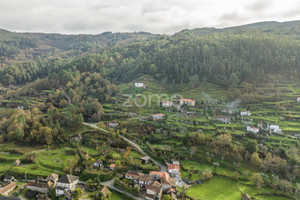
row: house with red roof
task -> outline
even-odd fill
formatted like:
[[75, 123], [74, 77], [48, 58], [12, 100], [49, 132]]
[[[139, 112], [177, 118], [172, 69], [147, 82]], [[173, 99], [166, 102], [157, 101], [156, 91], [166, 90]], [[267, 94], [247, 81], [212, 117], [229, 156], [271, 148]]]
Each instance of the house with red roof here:
[[114, 170], [116, 166], [116, 164], [110, 164], [109, 166], [110, 170]]
[[156, 114], [152, 115], [152, 119], [156, 121], [161, 120], [163, 119], [165, 115], [161, 113]]
[[7, 185], [1, 188], [0, 189], [0, 195], [6, 196], [15, 189], [16, 185], [16, 183], [14, 182], [12, 182]]
[[250, 132], [257, 133], [261, 130], [259, 128], [252, 126], [247, 126], [247, 132]]
[[155, 180], [160, 180], [162, 186], [162, 190], [165, 191], [169, 188], [171, 187], [176, 188], [176, 182], [174, 178], [173, 180], [172, 176], [171, 178], [168, 172], [164, 172], [150, 171], [149, 173], [151, 177]]
[[195, 100], [189, 99], [180, 99], [179, 102], [180, 100], [180, 105], [185, 105], [183, 104], [190, 106], [195, 106]]
[[150, 200], [160, 200], [162, 196], [162, 188], [160, 183], [156, 181], [152, 183], [151, 184], [146, 186], [146, 190], [145, 199]]
[[169, 164], [168, 167], [168, 172], [172, 175], [179, 176], [180, 168], [180, 166], [176, 164]]

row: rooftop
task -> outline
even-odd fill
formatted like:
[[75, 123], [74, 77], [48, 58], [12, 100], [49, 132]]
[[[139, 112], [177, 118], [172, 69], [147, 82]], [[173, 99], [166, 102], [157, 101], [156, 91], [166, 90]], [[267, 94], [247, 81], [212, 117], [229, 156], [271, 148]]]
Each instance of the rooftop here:
[[168, 167], [169, 170], [171, 170], [175, 169], [179, 171], [180, 170], [180, 166], [176, 164], [169, 164]]
[[77, 176], [69, 175], [65, 175], [61, 177], [57, 182], [64, 183], [71, 183], [77, 180], [78, 179], [80, 178]]
[[11, 182], [11, 183], [0, 189], [0, 194], [2, 194], [12, 189], [16, 186], [16, 183], [15, 182]]

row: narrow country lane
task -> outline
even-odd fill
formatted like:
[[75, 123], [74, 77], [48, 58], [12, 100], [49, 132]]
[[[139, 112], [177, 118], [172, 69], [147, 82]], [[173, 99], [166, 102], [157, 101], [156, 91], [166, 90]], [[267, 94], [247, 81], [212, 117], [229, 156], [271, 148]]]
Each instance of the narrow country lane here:
[[[167, 170], [166, 166], [163, 165], [154, 159], [141, 149], [139, 145], [125, 137], [121, 135], [120, 136], [120, 137], [130, 144], [132, 146], [136, 148], [141, 154], [149, 156], [153, 162], [154, 163], [159, 166], [161, 171], [163, 172], [167, 172]], [[83, 124], [87, 126], [94, 127], [92, 128], [98, 129], [107, 133], [109, 133], [109, 131], [102, 128], [99, 128], [96, 124], [92, 124], [84, 122]]]

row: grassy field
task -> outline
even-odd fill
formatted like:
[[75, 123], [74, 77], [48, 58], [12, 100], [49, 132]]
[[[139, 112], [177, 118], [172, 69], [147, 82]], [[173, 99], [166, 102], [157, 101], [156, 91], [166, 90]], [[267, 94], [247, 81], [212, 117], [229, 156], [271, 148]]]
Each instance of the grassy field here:
[[[243, 193], [248, 193], [251, 197], [255, 197], [256, 199], [263, 200], [287, 200], [291, 198], [278, 197], [276, 196], [265, 196], [257, 195], [257, 191], [253, 186], [233, 181], [232, 180], [219, 177], [214, 177], [213, 179], [200, 185], [194, 186], [188, 189], [187, 191], [187, 195], [192, 198], [195, 199], [202, 200], [200, 199], [211, 200], [240, 200]], [[270, 192], [271, 189], [267, 188], [263, 188], [261, 191], [262, 193], [266, 192]]]

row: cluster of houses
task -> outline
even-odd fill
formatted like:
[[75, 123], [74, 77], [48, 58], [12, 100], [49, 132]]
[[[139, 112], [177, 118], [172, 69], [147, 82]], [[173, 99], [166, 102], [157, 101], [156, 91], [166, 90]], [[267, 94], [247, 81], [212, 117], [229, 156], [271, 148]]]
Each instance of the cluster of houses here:
[[141, 188], [145, 190], [145, 199], [150, 200], [158, 200], [162, 199], [162, 194], [169, 195], [175, 200], [177, 200], [175, 193], [176, 193], [176, 189], [177, 183], [175, 177], [179, 177], [180, 169], [180, 162], [177, 160], [172, 160], [172, 164], [168, 164], [168, 172], [166, 172], [150, 171], [149, 174], [145, 174], [137, 171], [129, 171], [125, 174], [125, 178], [133, 180], [135, 185], [137, 185]]
[[[253, 125], [248, 125], [246, 128], [247, 132], [251, 132], [256, 133], [256, 134], [260, 132], [260, 130], [265, 130], [270, 132], [268, 133], [282, 133], [282, 130], [281, 130], [279, 125], [269, 125], [264, 126], [263, 122], [259, 121], [257, 124], [257, 127], [256, 127]], [[231, 122], [231, 118], [230, 116], [218, 115], [217, 117], [216, 115], [216, 120], [221, 122], [225, 124], [227, 124]], [[251, 116], [251, 112], [247, 110], [244, 110], [240, 111], [240, 116], [247, 116], [247, 117]]]
[[[37, 196], [43, 195], [45, 198], [42, 199], [50, 199], [46, 197], [49, 193], [54, 187], [56, 184], [56, 196], [64, 196], [68, 199], [71, 199], [71, 191], [75, 190], [76, 187], [79, 181], [79, 177], [70, 175], [66, 175], [62, 176], [59, 180], [59, 175], [57, 174], [50, 174], [45, 180], [41, 177], [37, 177], [37, 179], [33, 181], [29, 181], [26, 186], [28, 192], [29, 191], [40, 193]], [[2, 188], [0, 188], [0, 195], [6, 196], [10, 194], [16, 187], [15, 178], [12, 176], [7, 176], [7, 174], [4, 178], [2, 185]]]
[[[28, 191], [37, 193], [36, 198], [38, 199], [47, 200], [51, 200], [48, 196], [51, 191], [55, 188], [55, 195], [58, 197], [62, 197], [66, 200], [67, 199], [72, 199], [72, 197], [71, 192], [75, 190], [79, 183], [79, 178], [78, 176], [70, 175], [64, 175], [59, 178], [59, 175], [53, 173], [50, 175], [45, 179], [42, 177], [38, 177], [34, 180], [28, 181], [26, 186], [27, 190]], [[2, 187], [0, 189], [0, 199], [5, 199], [18, 200], [21, 198], [9, 197], [4, 197], [9, 195], [16, 187], [16, 181], [14, 177], [13, 176], [9, 176], [5, 175], [2, 183]], [[104, 195], [106, 197], [109, 191], [109, 189], [105, 187], [103, 187], [101, 191]]]
[[55, 193], [57, 197], [59, 196], [63, 196], [67, 199], [71, 199], [71, 191], [75, 190], [79, 182], [79, 178], [78, 176], [70, 175], [63, 175], [60, 179], [58, 174], [54, 174], [49, 175], [45, 180], [43, 177], [39, 177], [34, 181], [29, 181], [26, 186], [28, 191], [38, 192], [40, 194], [38, 195], [43, 195], [47, 196], [49, 193], [54, 187], [56, 185]]
[[[176, 106], [178, 110], [182, 110], [181, 107], [182, 105], [195, 106], [195, 100], [189, 99], [179, 99], [179, 102], [178, 100], [176, 105], [176, 101], [162, 101], [162, 107], [170, 108], [171, 107]], [[159, 114], [155, 114], [151, 116], [152, 120], [157, 121], [158, 121], [162, 120], [165, 116], [165, 114], [161, 113], [157, 113]]]

